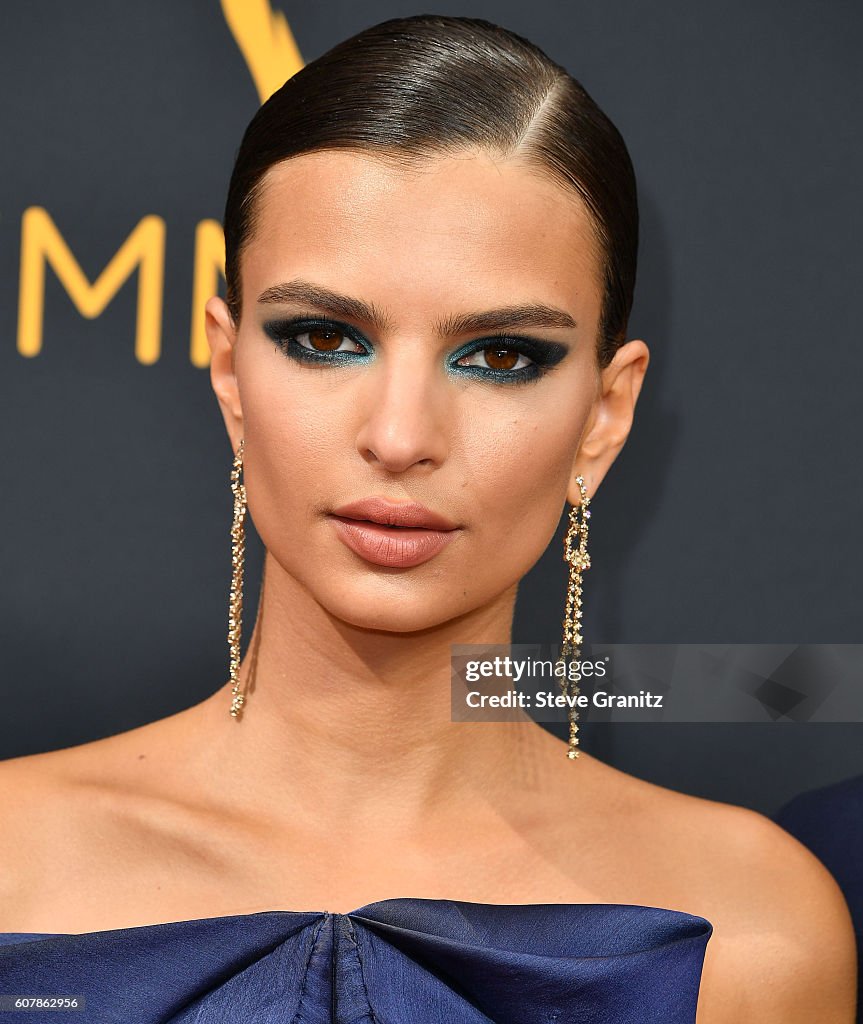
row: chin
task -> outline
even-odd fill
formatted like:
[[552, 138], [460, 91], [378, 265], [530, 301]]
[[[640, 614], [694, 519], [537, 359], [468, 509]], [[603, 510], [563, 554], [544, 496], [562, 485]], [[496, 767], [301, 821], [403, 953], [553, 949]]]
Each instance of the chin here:
[[[336, 592], [323, 591], [314, 594], [320, 605], [332, 616], [356, 628], [395, 633], [411, 633], [433, 628], [441, 625], [468, 610], [457, 604], [451, 593], [433, 594], [427, 581], [417, 580], [407, 585], [381, 586], [378, 580], [369, 585], [358, 583], [354, 586], [341, 584]], [[453, 587], [451, 580], [446, 590], [452, 591]], [[392, 583], [391, 579], [383, 583]]]

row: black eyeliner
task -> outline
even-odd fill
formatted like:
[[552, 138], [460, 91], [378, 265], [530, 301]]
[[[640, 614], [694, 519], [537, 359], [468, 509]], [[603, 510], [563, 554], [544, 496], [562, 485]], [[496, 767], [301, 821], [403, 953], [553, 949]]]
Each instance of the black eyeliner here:
[[336, 329], [357, 345], [367, 344], [359, 333], [349, 325], [330, 319], [309, 314], [287, 318], [279, 318], [265, 322], [262, 326], [265, 333], [286, 356], [301, 362], [320, 365], [332, 365], [345, 362], [362, 355], [356, 352], [317, 352], [300, 345], [296, 340], [296, 336], [316, 328], [325, 330]]
[[[527, 383], [537, 379], [561, 361], [570, 352], [570, 347], [562, 343], [519, 335], [496, 334], [477, 339], [460, 348], [447, 364], [447, 370], [458, 376], [467, 376], [488, 382], [510, 384]], [[357, 358], [367, 358], [374, 353], [346, 352], [317, 352], [297, 343], [297, 336], [316, 328], [338, 331], [355, 344], [362, 346], [369, 345], [359, 332], [348, 324], [310, 314], [293, 317], [279, 318], [267, 321], [262, 326], [265, 333], [285, 355], [300, 362], [319, 365], [342, 365]], [[514, 370], [501, 370], [490, 367], [455, 365], [458, 361], [479, 351], [496, 348], [512, 351], [531, 359], [530, 365]]]
[[540, 378], [562, 360], [569, 352], [569, 346], [558, 342], [535, 339], [527, 336], [498, 334], [478, 339], [457, 352], [453, 358], [453, 363], [477, 352], [497, 348], [515, 352], [526, 356], [532, 360], [529, 366], [513, 370], [500, 370], [490, 367], [471, 366], [455, 367], [450, 364], [458, 376], [468, 375], [487, 382], [514, 385], [532, 382]]
[[524, 354], [543, 366], [553, 366], [560, 362], [569, 352], [569, 346], [562, 343], [537, 339], [528, 336], [499, 334], [486, 336], [473, 342], [458, 352], [454, 358], [458, 360], [477, 351], [481, 351], [488, 348], [510, 349]]

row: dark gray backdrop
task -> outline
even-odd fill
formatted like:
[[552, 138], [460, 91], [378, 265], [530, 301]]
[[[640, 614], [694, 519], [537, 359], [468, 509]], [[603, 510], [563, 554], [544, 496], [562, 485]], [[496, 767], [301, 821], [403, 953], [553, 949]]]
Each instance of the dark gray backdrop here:
[[[861, 277], [861, 7], [851, 2], [784, 0], [639, 3], [634, 1], [414, 4], [330, 2], [281, 4], [306, 62], [360, 28], [392, 16], [432, 12], [486, 17], [531, 38], [578, 77], [620, 128], [633, 155], [640, 186], [643, 242], [631, 335], [645, 337], [653, 355], [629, 442], [591, 505], [592, 570], [585, 576], [585, 637], [607, 643], [860, 643], [860, 395], [863, 366], [855, 300]], [[0, 758], [68, 746], [165, 716], [202, 699], [227, 679], [226, 615], [230, 564], [230, 451], [206, 370], [192, 367], [188, 355], [194, 228], [205, 217], [220, 220], [235, 148], [259, 101], [251, 77], [215, 0], [61, 3], [34, 2], [5, 8], [0, 43], [0, 316], [3, 444]], [[794, 793], [863, 771], [863, 724], [620, 726], [585, 734], [584, 746], [629, 772], [687, 791], [772, 812]], [[82, 319], [51, 272], [47, 275], [43, 351], [29, 360], [15, 351], [22, 212], [32, 206], [46, 207], [92, 282], [142, 216], [155, 212], [168, 223], [162, 358], [150, 367], [136, 362], [133, 351], [137, 274], [96, 320]], [[514, 640], [556, 640], [565, 595], [560, 534], [521, 589]], [[245, 638], [254, 618], [261, 550], [250, 544]]]

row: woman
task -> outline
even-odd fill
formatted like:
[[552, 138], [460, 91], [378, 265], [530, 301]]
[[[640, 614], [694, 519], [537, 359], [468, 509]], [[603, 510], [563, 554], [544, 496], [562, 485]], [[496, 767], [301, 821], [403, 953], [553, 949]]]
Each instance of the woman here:
[[[80, 747], [6, 761], [1, 767], [4, 810], [1, 992], [85, 994], [92, 1020], [561, 1021], [845, 1024], [854, 1018], [854, 949], [847, 909], [834, 881], [807, 850], [760, 814], [663, 789], [616, 771], [559, 739], [530, 720], [458, 725], [450, 717], [450, 644], [509, 642], [517, 586], [553, 538], [565, 503], [583, 514], [627, 437], [650, 354], [643, 340], [625, 340], [635, 275], [637, 215], [634, 175], [620, 134], [575, 80], [528, 41], [482, 20], [423, 16], [386, 21], [342, 43], [291, 78], [253, 117], [238, 153], [225, 210], [227, 302], [213, 296], [205, 305], [213, 384], [234, 455], [234, 570], [230, 621], [231, 679], [210, 698], [167, 719]], [[246, 656], [239, 662], [243, 528], [246, 507], [267, 550], [260, 608]], [[581, 561], [571, 563], [570, 635], [577, 646]]]

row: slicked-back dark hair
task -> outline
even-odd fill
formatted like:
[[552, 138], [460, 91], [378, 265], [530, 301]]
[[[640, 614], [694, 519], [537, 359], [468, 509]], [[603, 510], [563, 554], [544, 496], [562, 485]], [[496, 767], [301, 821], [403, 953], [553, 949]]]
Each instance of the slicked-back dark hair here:
[[634, 170], [622, 136], [577, 80], [528, 39], [483, 19], [419, 14], [385, 21], [351, 36], [299, 70], [259, 108], [244, 133], [230, 181], [225, 213], [227, 304], [236, 324], [241, 314], [240, 261], [244, 248], [254, 233], [263, 177], [270, 167], [290, 157], [325, 149], [360, 149], [400, 165], [478, 148], [502, 157], [514, 156], [541, 174], [576, 191], [588, 208], [603, 262], [604, 288], [597, 353], [599, 367], [606, 367], [625, 338], [635, 282], [638, 238], [638, 211]]

